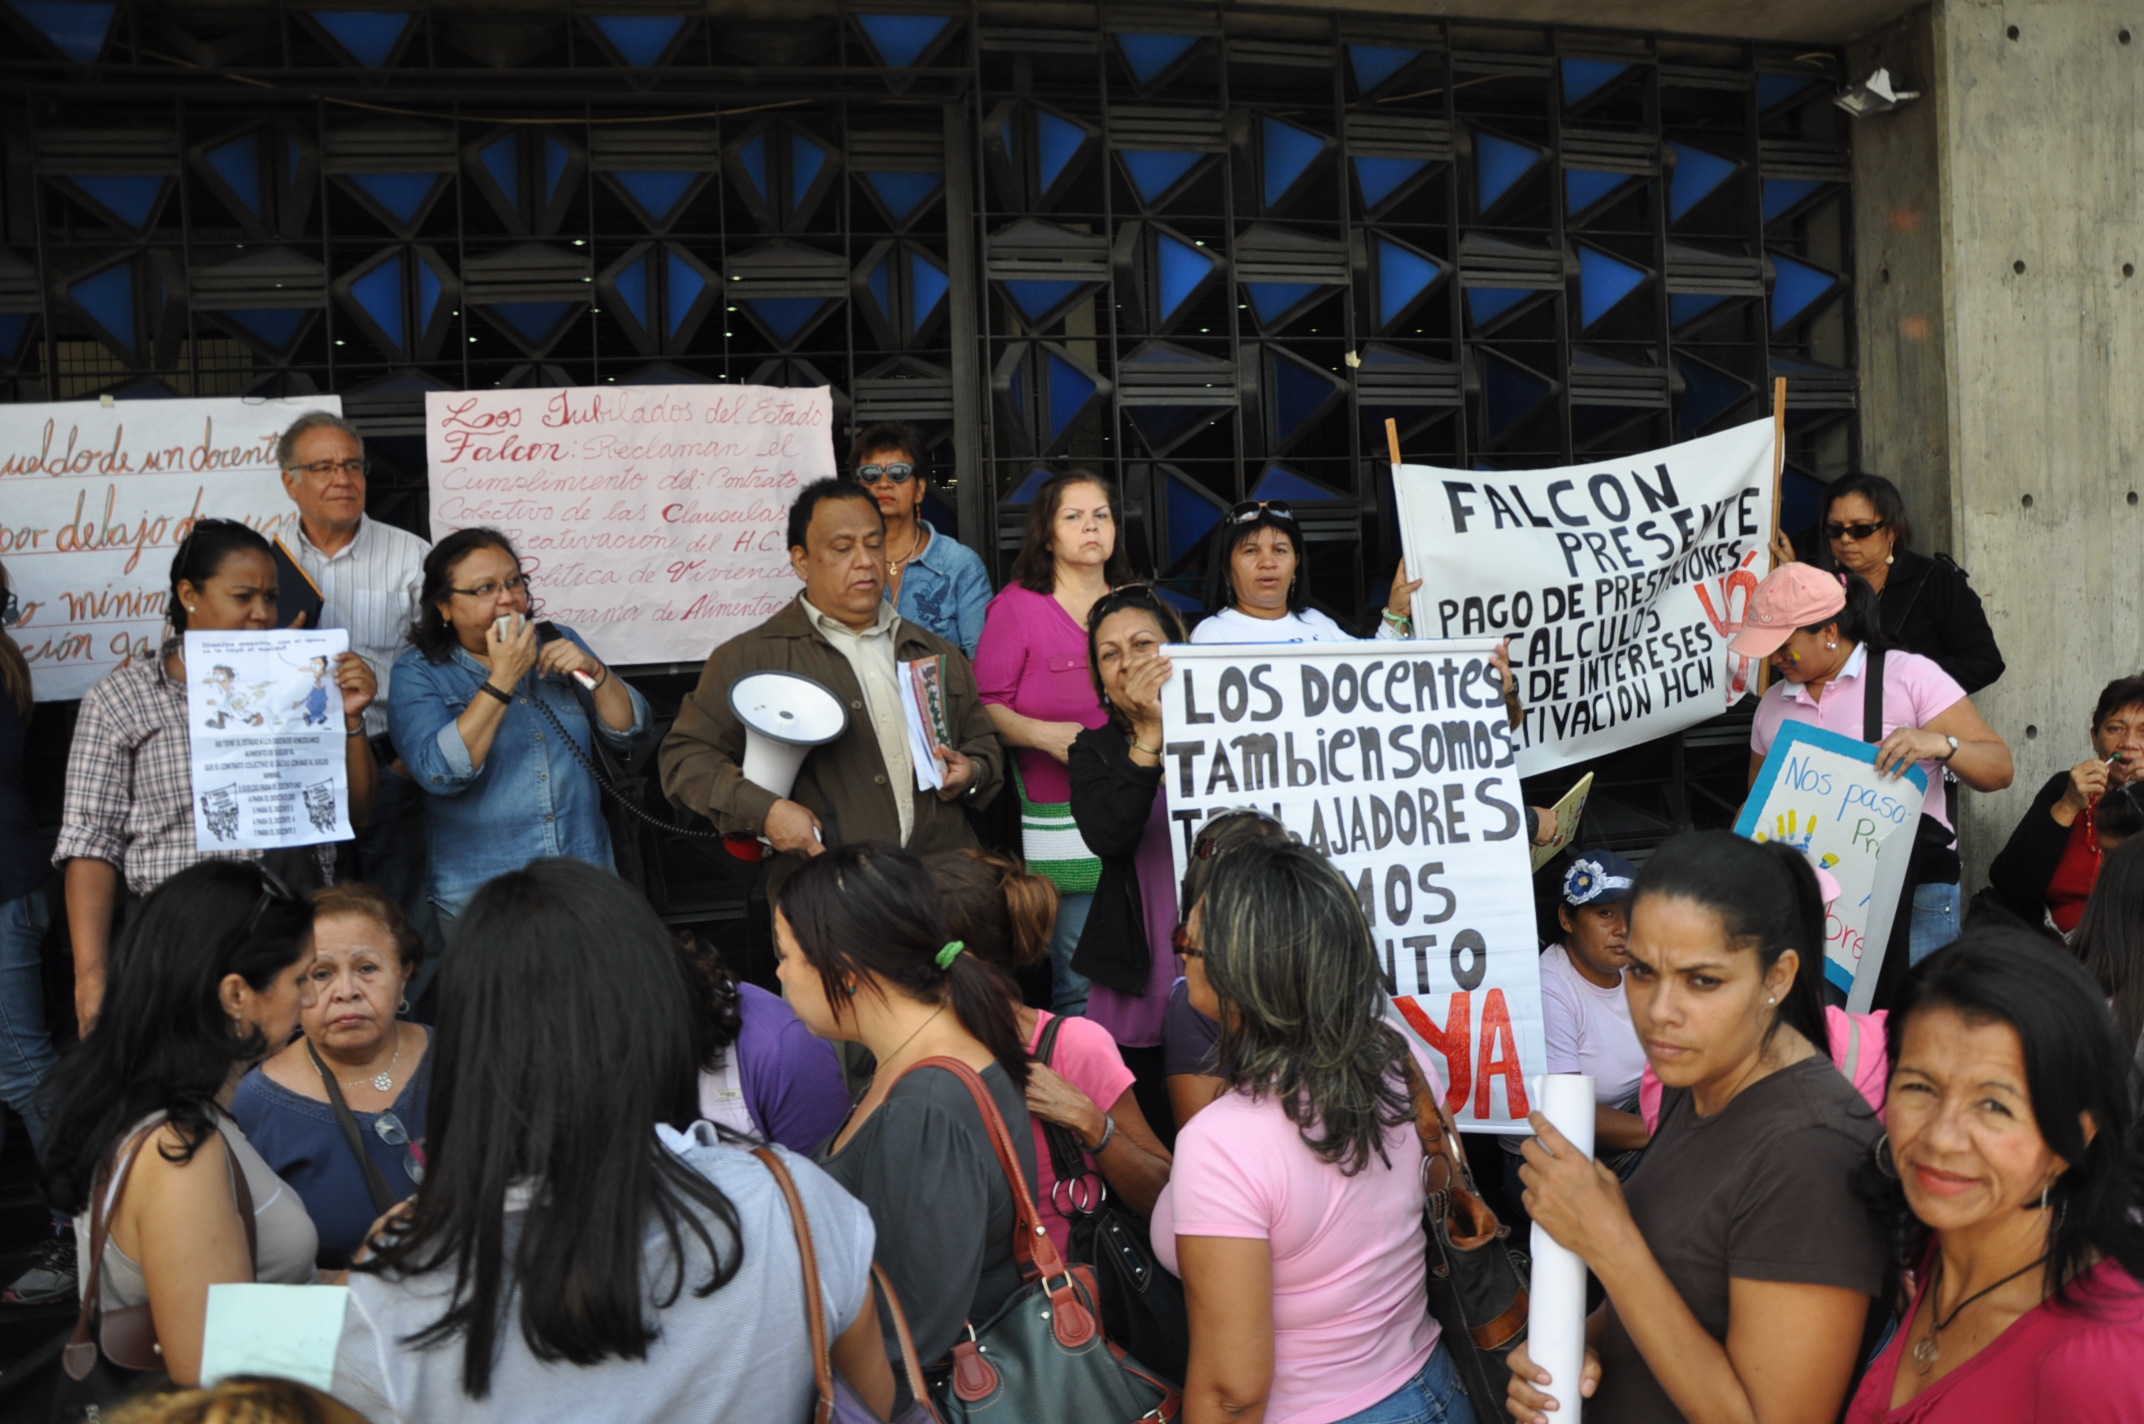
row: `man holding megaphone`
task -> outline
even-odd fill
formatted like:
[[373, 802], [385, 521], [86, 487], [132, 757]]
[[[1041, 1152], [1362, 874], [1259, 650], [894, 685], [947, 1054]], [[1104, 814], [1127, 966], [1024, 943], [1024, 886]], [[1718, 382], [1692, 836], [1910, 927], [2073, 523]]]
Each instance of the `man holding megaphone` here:
[[723, 832], [759, 837], [773, 848], [769, 884], [778, 885], [803, 860], [836, 843], [881, 839], [923, 853], [977, 845], [965, 808], [986, 806], [1002, 785], [1004, 759], [965, 656], [946, 640], [898, 616], [885, 598], [884, 516], [866, 488], [828, 478], [801, 490], [788, 516], [788, 539], [793, 567], [805, 585], [799, 597], [767, 622], [717, 647], [660, 749], [662, 788], [678, 806], [705, 815]]

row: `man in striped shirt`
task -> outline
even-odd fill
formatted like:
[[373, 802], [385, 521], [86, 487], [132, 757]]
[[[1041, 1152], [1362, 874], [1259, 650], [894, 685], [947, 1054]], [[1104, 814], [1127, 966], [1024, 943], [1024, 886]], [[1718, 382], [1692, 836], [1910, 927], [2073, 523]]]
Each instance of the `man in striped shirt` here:
[[299, 512], [299, 532], [287, 551], [317, 587], [323, 601], [318, 626], [348, 630], [351, 647], [377, 672], [380, 692], [364, 717], [383, 771], [373, 819], [356, 840], [361, 876], [401, 904], [428, 941], [436, 938], [425, 899], [426, 871], [425, 793], [396, 768], [398, 760], [386, 731], [394, 661], [406, 646], [418, 606], [427, 541], [365, 515], [368, 463], [358, 431], [340, 416], [315, 410], [300, 416], [283, 434], [276, 450], [283, 483]]

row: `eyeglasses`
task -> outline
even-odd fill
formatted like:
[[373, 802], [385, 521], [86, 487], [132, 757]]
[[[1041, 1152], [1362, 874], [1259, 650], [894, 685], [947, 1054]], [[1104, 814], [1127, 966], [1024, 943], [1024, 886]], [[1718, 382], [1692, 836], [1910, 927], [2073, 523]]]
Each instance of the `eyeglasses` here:
[[22, 606], [16, 593], [11, 589], [0, 594], [0, 626], [13, 627], [20, 623], [22, 615]]
[[870, 464], [857, 467], [854, 473], [855, 481], [866, 486], [874, 485], [883, 478], [895, 484], [905, 484], [914, 476], [916, 467], [912, 462], [893, 462], [884, 464]]
[[1294, 523], [1295, 519], [1291, 505], [1283, 499], [1245, 501], [1239, 503], [1231, 509], [1227, 522], [1231, 524], [1245, 524], [1254, 523], [1263, 515]]
[[488, 581], [472, 589], [448, 587], [448, 593], [479, 599], [489, 599], [497, 596], [503, 592], [510, 595], [526, 593], [529, 581], [525, 575], [517, 575], [503, 582]]
[[369, 475], [371, 468], [369, 459], [360, 458], [354, 459], [317, 461], [309, 464], [285, 467], [311, 477], [323, 479], [339, 474], [362, 477]]
[[1824, 529], [1827, 537], [1832, 540], [1849, 539], [1857, 542], [1868, 539], [1876, 532], [1886, 527], [1887, 521], [1878, 521], [1847, 524], [1835, 522], [1825, 522]]
[[1188, 922], [1180, 922], [1172, 932], [1171, 941], [1173, 948], [1179, 956], [1186, 958], [1203, 958], [1204, 950], [1190, 943]]
[[425, 1171], [423, 1160], [403, 1123], [391, 1109], [378, 1114], [373, 1124], [375, 1132], [387, 1146], [410, 1149], [405, 1154], [403, 1166], [411, 1181], [421, 1187]]
[[262, 884], [261, 893], [245, 922], [244, 933], [248, 936], [253, 934], [269, 905], [274, 902], [297, 903], [298, 898], [276, 874], [263, 865], [256, 865]]

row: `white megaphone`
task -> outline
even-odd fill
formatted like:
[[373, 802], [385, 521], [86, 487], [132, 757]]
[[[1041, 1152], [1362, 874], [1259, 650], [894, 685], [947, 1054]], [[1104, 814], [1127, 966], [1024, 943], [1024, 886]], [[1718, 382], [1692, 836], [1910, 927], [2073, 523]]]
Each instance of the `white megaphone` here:
[[732, 684], [730, 707], [746, 728], [747, 739], [742, 771], [745, 779], [779, 797], [788, 798], [803, 761], [813, 748], [836, 740], [848, 729], [848, 715], [839, 698], [822, 684], [804, 675], [768, 670], [747, 676]]

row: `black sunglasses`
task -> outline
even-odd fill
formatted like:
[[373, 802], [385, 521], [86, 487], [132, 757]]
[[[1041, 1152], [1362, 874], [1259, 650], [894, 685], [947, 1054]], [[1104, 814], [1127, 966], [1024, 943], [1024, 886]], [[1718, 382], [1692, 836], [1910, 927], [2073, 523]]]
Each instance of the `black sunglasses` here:
[[261, 894], [252, 909], [245, 923], [244, 933], [248, 936], [254, 933], [263, 914], [272, 902], [296, 903], [299, 899], [278, 876], [264, 865], [256, 865], [262, 884]]
[[1173, 948], [1179, 956], [1186, 958], [1203, 958], [1203, 950], [1189, 942], [1189, 930], [1187, 921], [1178, 924], [1172, 932], [1171, 941]]
[[914, 476], [916, 469], [914, 464], [907, 462], [894, 462], [885, 464], [870, 464], [857, 467], [853, 475], [857, 483], [867, 486], [874, 485], [884, 478], [897, 485], [906, 483]]
[[1887, 526], [1887, 521], [1878, 520], [1873, 522], [1845, 524], [1836, 522], [1826, 522], [1824, 528], [1827, 538], [1834, 540], [1846, 538], [1856, 541], [1866, 540], [1876, 532]]
[[0, 593], [0, 626], [11, 627], [17, 626], [21, 620], [21, 603], [16, 593], [11, 589]]
[[1286, 501], [1277, 499], [1245, 501], [1237, 504], [1230, 511], [1227, 522], [1231, 524], [1243, 524], [1254, 523], [1263, 515], [1293, 523], [1295, 519], [1291, 505]]

